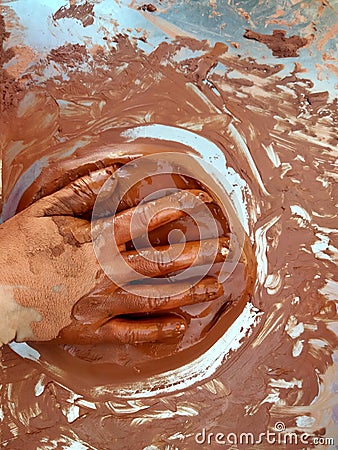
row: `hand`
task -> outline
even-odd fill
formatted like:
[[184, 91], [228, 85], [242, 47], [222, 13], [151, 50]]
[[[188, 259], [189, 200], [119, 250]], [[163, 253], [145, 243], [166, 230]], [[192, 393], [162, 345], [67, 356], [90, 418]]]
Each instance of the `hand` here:
[[[0, 301], [3, 306], [4, 318], [0, 327], [0, 341], [5, 342], [12, 340], [49, 340], [58, 337], [64, 342], [75, 343], [117, 342], [152, 342], [166, 338], [181, 335], [187, 327], [184, 319], [168, 311], [182, 306], [218, 298], [222, 293], [222, 287], [213, 278], [206, 278], [194, 286], [182, 284], [181, 294], [176, 295], [163, 279], [163, 286], [144, 285], [142, 295], [136, 294], [117, 286], [104, 273], [94, 252], [91, 233], [91, 223], [84, 218], [92, 210], [99, 190], [112, 173], [112, 169], [107, 168], [99, 170], [79, 179], [53, 194], [41, 199], [0, 226], [0, 243], [2, 248]], [[167, 248], [145, 249], [138, 252], [125, 250], [125, 243], [130, 240], [130, 224], [134, 209], [130, 208], [117, 214], [111, 221], [119, 248], [125, 261], [141, 274], [150, 277], [167, 275], [195, 264], [204, 264], [212, 259], [210, 249], [215, 242], [211, 240], [202, 241], [199, 259], [195, 259], [201, 242], [188, 242], [179, 257], [169, 264], [161, 264], [161, 252]], [[186, 198], [192, 194], [204, 202], [212, 202], [211, 197], [203, 191], [191, 190], [178, 192], [168, 197], [149, 202], [140, 206], [136, 216], [149, 217], [150, 221], [139, 221], [133, 229], [133, 237], [144, 234], [180, 217], [180, 207], [186, 210], [195, 206]], [[227, 238], [216, 240], [219, 249], [216, 260], [224, 259], [224, 249], [228, 248], [229, 242]], [[120, 273], [119, 284], [132, 281]], [[154, 289], [163, 291], [163, 297], [157, 298], [153, 295]], [[146, 318], [135, 319], [135, 314], [147, 314]], [[149, 252], [153, 253], [153, 263], [148, 262]]]

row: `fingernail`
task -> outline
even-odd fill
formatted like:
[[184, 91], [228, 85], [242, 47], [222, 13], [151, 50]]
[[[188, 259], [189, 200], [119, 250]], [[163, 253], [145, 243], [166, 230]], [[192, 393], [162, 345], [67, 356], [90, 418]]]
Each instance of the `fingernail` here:
[[212, 197], [207, 193], [203, 191], [201, 191], [197, 196], [201, 201], [205, 203], [209, 203], [213, 201]]
[[229, 241], [226, 239], [220, 239], [219, 242], [219, 254], [224, 258], [228, 256], [229, 252]]
[[180, 336], [181, 335], [186, 331], [187, 327], [186, 323], [183, 319], [174, 321], [172, 319], [161, 323], [159, 327], [159, 339], [166, 339]]

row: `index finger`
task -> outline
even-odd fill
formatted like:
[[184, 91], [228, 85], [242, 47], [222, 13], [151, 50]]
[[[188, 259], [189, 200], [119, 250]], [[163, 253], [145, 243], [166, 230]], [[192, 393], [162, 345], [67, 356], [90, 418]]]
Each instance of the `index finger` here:
[[42, 199], [38, 202], [40, 214], [44, 216], [53, 216], [57, 215], [72, 216], [81, 216], [92, 211], [97, 197], [104, 183], [113, 175], [115, 170], [114, 167], [108, 167], [95, 171], [72, 182], [58, 191]]
[[197, 283], [189, 282], [180, 282], [176, 284], [163, 282], [155, 285], [147, 284], [137, 286], [137, 291], [133, 293], [133, 286], [129, 285], [127, 290], [122, 288], [112, 289], [110, 293], [108, 289], [104, 289], [100, 292], [93, 293], [79, 300], [74, 307], [72, 313], [74, 318], [84, 324], [104, 323], [107, 318], [122, 315], [152, 313], [156, 313], [166, 311], [171, 311], [177, 308], [198, 303], [208, 302], [218, 298], [224, 293], [222, 285], [216, 280], [210, 277], [206, 277], [201, 281]]

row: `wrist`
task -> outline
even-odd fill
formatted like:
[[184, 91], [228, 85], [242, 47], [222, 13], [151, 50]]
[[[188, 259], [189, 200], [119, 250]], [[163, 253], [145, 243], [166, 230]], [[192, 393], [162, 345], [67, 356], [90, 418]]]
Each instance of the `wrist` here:
[[20, 252], [18, 248], [20, 241], [20, 236], [17, 235], [15, 239], [11, 232], [13, 224], [9, 221], [0, 225], [0, 247], [1, 251], [0, 268], [0, 309], [1, 313], [0, 330], [0, 345], [9, 343], [13, 340], [21, 341], [34, 338], [34, 334], [31, 328], [32, 321], [41, 321], [41, 315], [33, 308], [21, 305], [18, 299], [22, 296], [22, 291], [27, 290], [20, 278], [20, 264], [18, 256]]
[[0, 285], [0, 307], [2, 319], [0, 323], [0, 345], [7, 344], [13, 340], [20, 341], [28, 340], [34, 338], [34, 334], [31, 328], [31, 323], [34, 321], [40, 321], [42, 316], [33, 308], [21, 306], [15, 299], [15, 290], [12, 286]]

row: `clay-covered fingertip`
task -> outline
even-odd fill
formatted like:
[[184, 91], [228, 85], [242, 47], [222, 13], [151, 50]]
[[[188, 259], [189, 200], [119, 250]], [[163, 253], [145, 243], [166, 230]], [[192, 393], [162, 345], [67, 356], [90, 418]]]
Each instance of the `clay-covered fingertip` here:
[[159, 329], [159, 340], [164, 339], [168, 339], [176, 337], [178, 337], [184, 334], [187, 328], [187, 325], [184, 319], [179, 319], [173, 320], [169, 319], [164, 322], [161, 323]]
[[205, 203], [211, 203], [213, 202], [213, 198], [205, 191], [200, 190], [196, 189], [191, 189], [193, 190], [189, 190], [189, 192], [193, 193], [198, 199]]

